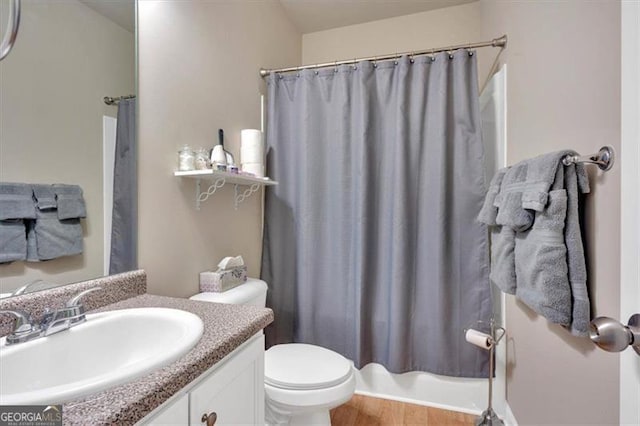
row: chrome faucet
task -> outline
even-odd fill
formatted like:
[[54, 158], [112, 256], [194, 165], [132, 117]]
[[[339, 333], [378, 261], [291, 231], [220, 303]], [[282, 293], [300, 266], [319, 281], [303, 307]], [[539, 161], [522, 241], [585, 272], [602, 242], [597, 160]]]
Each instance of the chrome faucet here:
[[85, 310], [84, 306], [80, 302], [81, 298], [87, 294], [97, 290], [101, 290], [101, 287], [95, 287], [81, 292], [69, 300], [63, 308], [52, 310], [47, 310], [38, 323], [34, 322], [29, 314], [20, 310], [0, 310], [0, 314], [5, 313], [14, 315], [16, 319], [12, 333], [7, 335], [6, 344], [10, 345], [29, 341], [41, 337], [48, 336], [67, 329], [86, 321]]

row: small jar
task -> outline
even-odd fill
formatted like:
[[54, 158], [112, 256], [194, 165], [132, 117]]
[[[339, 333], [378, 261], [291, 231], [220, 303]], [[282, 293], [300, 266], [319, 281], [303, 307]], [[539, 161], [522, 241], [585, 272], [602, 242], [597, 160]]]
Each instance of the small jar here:
[[208, 155], [205, 149], [204, 148], [200, 148], [196, 151], [195, 156], [195, 169], [198, 170], [204, 170], [208, 168], [209, 161], [208, 159]]
[[179, 152], [179, 171], [189, 171], [195, 169], [195, 156], [193, 151], [188, 145], [184, 145]]

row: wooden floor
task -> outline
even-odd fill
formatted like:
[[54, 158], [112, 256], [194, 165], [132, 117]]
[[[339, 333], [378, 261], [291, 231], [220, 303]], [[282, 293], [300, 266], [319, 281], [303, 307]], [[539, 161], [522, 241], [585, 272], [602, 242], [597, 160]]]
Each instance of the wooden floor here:
[[332, 426], [350, 426], [423, 425], [434, 426], [438, 425], [465, 426], [474, 425], [476, 416], [468, 414], [394, 401], [358, 395], [354, 395], [351, 400], [331, 411], [331, 420]]

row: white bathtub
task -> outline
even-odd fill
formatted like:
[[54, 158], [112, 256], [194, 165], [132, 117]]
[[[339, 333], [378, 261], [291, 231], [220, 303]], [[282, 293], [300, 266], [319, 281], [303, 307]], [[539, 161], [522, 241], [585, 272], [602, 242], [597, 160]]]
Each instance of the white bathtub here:
[[[470, 379], [450, 377], [423, 372], [410, 372], [402, 374], [390, 374], [382, 365], [373, 363], [367, 365], [356, 373], [356, 393], [360, 394], [450, 410], [454, 410], [477, 415], [487, 408], [488, 400], [488, 379]], [[497, 347], [496, 358], [496, 374], [493, 385], [493, 407], [501, 418], [505, 419], [505, 367], [506, 339]]]

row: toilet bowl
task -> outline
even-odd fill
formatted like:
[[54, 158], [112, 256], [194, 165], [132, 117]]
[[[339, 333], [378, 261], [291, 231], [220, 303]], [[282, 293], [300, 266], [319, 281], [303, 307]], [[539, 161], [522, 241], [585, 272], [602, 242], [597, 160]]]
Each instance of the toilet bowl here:
[[[330, 410], [348, 401], [355, 391], [355, 376], [353, 363], [341, 355], [328, 349], [313, 345], [298, 343], [274, 345], [265, 352], [265, 420], [268, 425], [330, 425]], [[266, 303], [267, 284], [261, 280], [249, 278], [244, 284], [222, 293], [200, 293], [190, 298], [194, 300], [221, 303], [246, 304], [264, 307]]]

